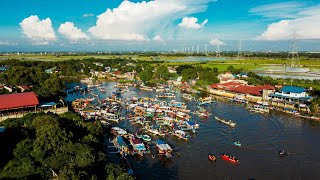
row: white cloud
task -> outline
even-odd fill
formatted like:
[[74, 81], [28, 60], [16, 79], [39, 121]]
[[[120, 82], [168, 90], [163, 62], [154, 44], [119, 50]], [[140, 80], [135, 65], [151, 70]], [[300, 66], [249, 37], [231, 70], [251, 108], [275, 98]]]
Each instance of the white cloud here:
[[35, 44], [48, 44], [50, 40], [51, 41], [55, 41], [57, 39], [53, 28], [52, 25], [51, 19], [49, 18], [43, 19], [45, 20], [40, 20], [38, 16], [36, 15], [31, 15], [30, 17], [26, 18], [21, 22], [20, 21], [20, 25], [22, 29], [23, 34], [25, 34], [29, 39], [33, 40]]
[[1, 41], [0, 39], [0, 46], [14, 46], [19, 44], [17, 43], [15, 43], [7, 41]]
[[196, 23], [198, 22], [198, 19], [194, 17], [185, 17], [181, 20], [183, 21], [179, 24], [180, 27], [188, 29], [200, 29], [202, 28], [207, 24], [208, 20], [209, 19], [204, 20], [201, 24]]
[[60, 25], [59, 30], [58, 28], [59, 33], [60, 33], [66, 37], [68, 39], [73, 42], [76, 42], [80, 40], [87, 40], [89, 39], [86, 34], [76, 27], [74, 25], [72, 22], [67, 22], [65, 23]]
[[152, 39], [155, 41], [163, 42], [163, 40], [161, 36], [159, 35], [156, 36]]
[[218, 39], [213, 39], [209, 41], [210, 45], [217, 46], [221, 46], [226, 44], [222, 41]]
[[249, 10], [250, 13], [264, 17], [269, 18], [296, 18], [297, 16], [297, 12], [302, 11], [305, 6], [305, 4], [300, 2], [290, 1], [292, 2], [286, 2], [267, 4], [255, 7]]
[[95, 15], [91, 13], [88, 14], [83, 14], [82, 17], [93, 17]]
[[195, 13], [206, 11], [208, 4], [217, 0], [196, 0], [198, 1], [190, 0], [154, 0], [150, 1], [136, 2], [124, 1], [117, 7], [113, 9], [108, 9], [103, 13], [97, 16], [97, 20], [96, 25], [90, 28], [89, 31], [92, 35], [99, 39], [110, 40], [141, 41], [149, 40], [149, 35], [164, 31], [166, 29], [176, 20]]
[[291, 34], [296, 33], [301, 37], [298, 38], [303, 39], [319, 39], [320, 37], [320, 6], [315, 6], [313, 7], [307, 8], [304, 10], [297, 13], [299, 16], [298, 18], [292, 19], [287, 20], [287, 19], [276, 22], [269, 25], [268, 26], [267, 30], [261, 34], [258, 38], [258, 39], [267, 40], [280, 40], [289, 39]]

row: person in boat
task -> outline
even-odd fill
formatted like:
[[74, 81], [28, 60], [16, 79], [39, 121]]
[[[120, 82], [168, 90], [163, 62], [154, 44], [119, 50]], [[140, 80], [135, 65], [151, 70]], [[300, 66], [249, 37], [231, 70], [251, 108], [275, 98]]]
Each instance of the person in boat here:
[[284, 156], [288, 154], [283, 150], [282, 149], [279, 153], [280, 156]]

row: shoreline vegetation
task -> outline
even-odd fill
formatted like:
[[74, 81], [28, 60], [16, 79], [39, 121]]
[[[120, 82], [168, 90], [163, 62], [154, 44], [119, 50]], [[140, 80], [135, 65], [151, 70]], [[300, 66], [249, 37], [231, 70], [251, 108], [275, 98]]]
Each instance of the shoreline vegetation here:
[[[91, 54], [69, 55], [65, 54], [45, 55], [16, 55], [0, 56], [0, 94], [6, 94], [32, 91], [36, 93], [40, 101], [45, 102], [53, 101], [58, 102], [66, 98], [66, 83], [75, 81], [88, 80], [100, 80], [117, 81], [121, 83], [135, 83], [152, 87], [174, 81], [178, 79], [192, 90], [203, 92], [199, 96], [209, 96], [209, 86], [220, 82], [219, 74], [228, 72], [232, 74], [238, 74], [245, 73], [247, 77], [238, 79], [247, 81], [249, 85], [289, 85], [302, 87], [308, 89], [308, 93], [315, 98], [310, 102], [309, 115], [319, 117], [320, 93], [320, 80], [292, 79], [276, 79], [266, 76], [260, 76], [252, 70], [273, 65], [283, 66], [288, 64], [286, 53], [270, 54], [266, 53], [246, 55], [244, 60], [235, 60], [236, 53], [227, 54], [230, 59], [226, 60], [195, 62], [169, 62], [173, 59], [179, 59], [191, 56], [182, 54], [134, 53], [132, 54]], [[19, 119], [9, 119], [0, 123], [0, 127], [4, 126], [6, 131], [0, 134], [0, 140], [8, 148], [3, 150], [0, 162], [0, 178], [23, 178], [48, 179], [57, 176], [64, 179], [132, 179], [121, 166], [110, 164], [103, 149], [102, 130], [101, 123], [84, 122], [82, 118], [72, 113], [66, 113], [61, 115], [39, 113], [35, 114], [29, 114]], [[303, 53], [298, 67], [311, 67], [320, 72], [320, 54]], [[20, 90], [22, 85], [30, 88], [26, 90]], [[209, 57], [204, 54], [200, 57]]]
[[94, 123], [86, 122], [79, 116], [73, 113], [70, 112], [60, 115], [45, 113], [28, 114], [22, 118], [6, 120], [0, 124], [0, 126], [5, 127], [6, 131], [0, 134], [0, 139], [2, 146], [7, 148], [1, 148], [0, 175], [0, 179], [54, 179], [56, 178], [63, 179], [133, 179], [122, 167], [110, 163], [104, 151], [103, 138], [103, 131], [101, 123], [97, 121]]

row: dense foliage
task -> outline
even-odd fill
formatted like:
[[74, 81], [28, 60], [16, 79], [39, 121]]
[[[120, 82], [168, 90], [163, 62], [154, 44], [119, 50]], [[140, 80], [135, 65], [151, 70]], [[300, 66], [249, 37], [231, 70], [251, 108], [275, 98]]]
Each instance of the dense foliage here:
[[13, 119], [4, 121], [0, 126], [5, 126], [6, 131], [0, 134], [1, 147], [7, 147], [0, 150], [1, 155], [0, 160], [0, 179], [48, 179], [53, 177], [53, 173], [57, 174], [58, 178], [63, 179], [132, 179], [122, 168], [116, 165], [109, 164], [104, 153], [102, 134], [102, 125], [98, 122], [83, 122], [80, 117], [72, 113], [66, 113], [59, 116], [58, 115], [39, 113], [41, 114], [31, 114], [19, 119]]

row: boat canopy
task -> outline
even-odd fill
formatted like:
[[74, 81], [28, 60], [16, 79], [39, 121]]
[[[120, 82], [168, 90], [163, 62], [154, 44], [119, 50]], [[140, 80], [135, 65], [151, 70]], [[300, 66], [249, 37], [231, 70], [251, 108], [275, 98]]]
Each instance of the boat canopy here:
[[171, 150], [172, 152], [172, 148], [165, 142], [161, 140], [157, 140], [156, 142], [158, 146], [159, 149], [163, 151], [166, 150]]
[[118, 144], [123, 147], [127, 147], [127, 144], [126, 144], [121, 136], [117, 136], [117, 140], [116, 138]]

